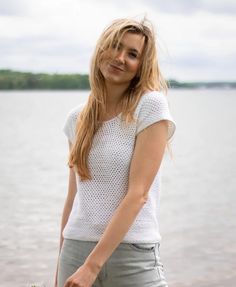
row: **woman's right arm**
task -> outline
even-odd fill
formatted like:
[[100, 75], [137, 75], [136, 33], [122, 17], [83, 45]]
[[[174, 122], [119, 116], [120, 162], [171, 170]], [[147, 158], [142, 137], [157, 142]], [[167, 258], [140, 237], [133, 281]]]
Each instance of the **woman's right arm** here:
[[[69, 176], [68, 191], [64, 206], [61, 221], [60, 240], [59, 251], [58, 260], [59, 262], [59, 257], [61, 250], [61, 249], [63, 242], [64, 239], [62, 234], [65, 226], [68, 220], [73, 204], [75, 196], [77, 191], [76, 180], [75, 172], [74, 172], [73, 168], [70, 168], [69, 172]], [[55, 282], [54, 286], [57, 287], [57, 281], [58, 265], [58, 261], [57, 263], [57, 267], [56, 271]], [[72, 145], [69, 141], [69, 149], [71, 152]]]

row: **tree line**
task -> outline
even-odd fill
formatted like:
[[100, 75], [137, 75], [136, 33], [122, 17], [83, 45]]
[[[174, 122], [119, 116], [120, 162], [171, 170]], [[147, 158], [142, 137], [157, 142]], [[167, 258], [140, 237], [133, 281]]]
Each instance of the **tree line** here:
[[8, 70], [0, 70], [0, 90], [12, 90], [16, 89], [19, 90], [23, 90], [30, 89], [28, 90], [41, 89], [49, 90], [58, 89], [62, 90], [75, 89], [80, 89], [84, 90], [89, 89], [89, 84], [88, 75], [78, 74], [55, 74], [39, 73], [23, 72]]
[[[15, 71], [7, 69], [3, 69], [5, 70], [0, 70], [0, 90], [56, 90], [89, 90], [90, 88], [88, 75], [84, 74], [60, 74], [36, 73]], [[168, 86], [171, 88], [187, 88], [191, 89], [198, 88], [236, 88], [236, 82], [180, 82], [173, 79], [168, 79]]]

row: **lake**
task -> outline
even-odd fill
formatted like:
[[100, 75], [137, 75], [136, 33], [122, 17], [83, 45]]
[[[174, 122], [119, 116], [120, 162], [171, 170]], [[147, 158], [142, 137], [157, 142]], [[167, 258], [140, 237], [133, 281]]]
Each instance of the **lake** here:
[[[162, 238], [161, 247], [161, 255], [169, 287], [236, 287], [236, 281], [236, 163], [236, 90], [170, 90], [168, 96], [171, 111], [177, 125], [172, 147], [173, 159], [167, 153], [163, 159], [161, 208], [160, 213], [160, 226]], [[42, 282], [48, 287], [53, 285], [58, 251], [61, 215], [67, 191], [68, 169], [67, 165], [68, 147], [67, 139], [62, 131], [63, 124], [69, 110], [87, 99], [88, 92], [72, 91], [0, 91], [0, 127], [1, 131], [0, 152], [1, 163], [0, 168], [0, 249], [1, 255], [0, 268], [1, 272], [0, 277], [1, 287], [25, 287], [35, 282]]]

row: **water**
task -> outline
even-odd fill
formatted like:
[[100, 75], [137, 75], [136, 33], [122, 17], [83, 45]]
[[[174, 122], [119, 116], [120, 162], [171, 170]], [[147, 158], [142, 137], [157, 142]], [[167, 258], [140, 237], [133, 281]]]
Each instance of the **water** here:
[[[164, 159], [160, 223], [162, 237], [161, 254], [169, 287], [188, 287], [192, 286], [205, 287], [232, 287], [236, 285], [236, 237], [236, 210], [235, 206], [236, 196], [236, 127], [236, 90], [173, 90], [168, 94], [172, 113], [177, 123], [177, 130], [172, 144], [173, 160], [167, 154]], [[8, 287], [12, 286], [25, 287], [37, 282], [38, 286], [53, 286], [58, 251], [61, 215], [67, 191], [68, 169], [66, 165], [68, 152], [67, 140], [62, 131], [62, 126], [69, 110], [87, 98], [87, 92], [69, 91], [37, 92], [27, 91], [15, 92], [0, 92], [0, 128], [1, 132], [0, 151], [1, 164], [0, 169], [0, 250], [1, 254], [0, 269], [0, 278], [1, 286]]]

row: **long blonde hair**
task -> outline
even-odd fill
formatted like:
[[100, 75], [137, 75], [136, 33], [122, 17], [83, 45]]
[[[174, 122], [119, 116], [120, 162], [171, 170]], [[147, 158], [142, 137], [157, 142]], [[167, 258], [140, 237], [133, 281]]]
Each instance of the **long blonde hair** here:
[[88, 166], [88, 156], [92, 143], [94, 135], [103, 122], [99, 120], [105, 117], [107, 93], [105, 86], [105, 80], [99, 68], [103, 56], [103, 52], [109, 50], [114, 44], [120, 41], [125, 33], [128, 32], [143, 35], [145, 40], [141, 61], [137, 75], [131, 81], [127, 91], [128, 96], [124, 96], [121, 100], [122, 114], [122, 119], [127, 123], [134, 120], [133, 114], [138, 103], [142, 95], [145, 91], [152, 91], [154, 90], [163, 91], [166, 95], [168, 87], [166, 82], [160, 71], [157, 54], [154, 29], [150, 21], [145, 18], [141, 21], [130, 19], [118, 19], [112, 22], [103, 32], [98, 40], [91, 62], [89, 79], [91, 90], [87, 103], [81, 112], [77, 120], [76, 126], [75, 141], [70, 152], [69, 157], [68, 164], [70, 168], [74, 167], [76, 171], [79, 175], [81, 180], [92, 180]]

